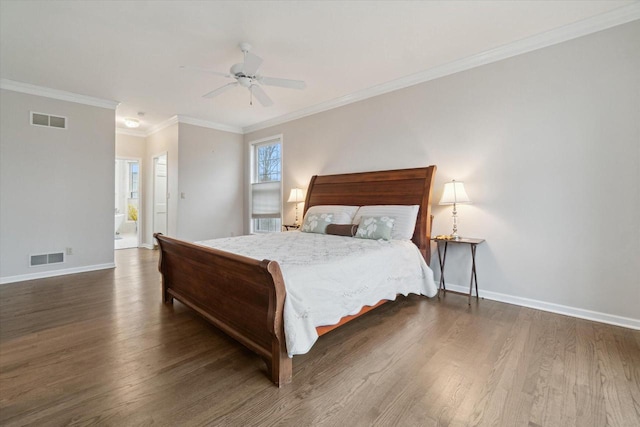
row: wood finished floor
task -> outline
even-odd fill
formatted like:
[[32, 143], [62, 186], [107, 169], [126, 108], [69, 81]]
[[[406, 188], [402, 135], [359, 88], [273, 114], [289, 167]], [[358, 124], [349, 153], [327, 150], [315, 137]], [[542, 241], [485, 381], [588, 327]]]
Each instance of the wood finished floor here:
[[179, 303], [169, 306], [162, 305], [156, 251], [133, 249], [116, 252], [117, 269], [5, 285], [0, 288], [0, 425], [217, 425], [240, 426], [254, 425], [429, 426], [640, 426], [640, 332], [486, 300], [468, 306], [465, 296], [449, 294], [441, 301], [412, 296], [384, 306], [322, 337], [307, 355], [294, 357], [293, 383], [279, 390], [267, 379], [263, 362]]

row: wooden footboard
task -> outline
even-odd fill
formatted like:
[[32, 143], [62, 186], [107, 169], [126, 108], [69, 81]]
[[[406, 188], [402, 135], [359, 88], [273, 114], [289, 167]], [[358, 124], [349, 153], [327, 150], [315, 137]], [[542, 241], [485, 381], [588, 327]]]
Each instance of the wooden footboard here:
[[270, 378], [276, 385], [281, 386], [290, 382], [292, 377], [292, 361], [287, 355], [284, 334], [283, 315], [285, 288], [278, 262], [266, 260], [260, 261], [214, 249], [192, 244], [156, 233], [154, 237], [158, 240], [160, 251], [159, 269], [162, 274], [163, 301], [170, 304], [174, 298], [196, 311], [214, 325], [257, 354], [265, 360]]

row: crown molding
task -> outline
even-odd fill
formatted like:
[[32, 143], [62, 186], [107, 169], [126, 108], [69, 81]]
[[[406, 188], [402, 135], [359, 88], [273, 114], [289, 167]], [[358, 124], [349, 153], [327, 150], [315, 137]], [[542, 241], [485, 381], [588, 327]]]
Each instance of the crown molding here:
[[196, 126], [208, 128], [228, 132], [239, 134], [243, 134], [244, 133], [242, 128], [209, 121], [194, 118], [187, 116], [182, 115], [178, 115], [177, 118], [179, 123], [188, 124]]
[[175, 115], [164, 121], [151, 127], [147, 132], [145, 136], [149, 136], [162, 130], [168, 127], [178, 123], [178, 117], [179, 116]]
[[[365, 89], [300, 110], [241, 128], [180, 115], [176, 115], [165, 121], [153, 126], [146, 132], [117, 128], [116, 132], [135, 136], [146, 137], [176, 123], [182, 123], [240, 134], [246, 134], [336, 108], [373, 97], [443, 77], [553, 45], [640, 19], [640, 2], [635, 2], [629, 5], [580, 21], [461, 59], [401, 78]], [[0, 77], [0, 88], [7, 90], [115, 110], [120, 102], [97, 98], [6, 79]]]
[[458, 60], [398, 79], [365, 89], [297, 111], [244, 127], [242, 131], [246, 134], [336, 108], [390, 92], [436, 79], [529, 52], [560, 43], [640, 19], [640, 1], [635, 3], [571, 24], [523, 39]]
[[126, 128], [121, 128], [117, 127], [116, 130], [116, 134], [120, 134], [132, 136], [136, 137], [140, 137], [144, 138], [148, 136], [149, 135], [145, 132]]
[[116, 101], [97, 98], [65, 91], [39, 86], [17, 81], [2, 78], [0, 81], [0, 88], [7, 90], [55, 99], [103, 108], [115, 110], [120, 103]]
[[150, 128], [145, 134], [141, 135], [146, 137], [168, 127], [178, 123], [186, 124], [223, 131], [240, 134], [244, 134], [242, 128], [232, 126], [190, 117], [182, 115], [175, 115], [168, 119]]

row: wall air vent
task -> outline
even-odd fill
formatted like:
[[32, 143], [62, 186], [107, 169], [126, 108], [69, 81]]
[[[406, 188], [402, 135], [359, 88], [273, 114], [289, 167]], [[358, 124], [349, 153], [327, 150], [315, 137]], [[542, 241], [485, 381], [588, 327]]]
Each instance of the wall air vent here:
[[67, 119], [66, 117], [50, 115], [49, 114], [34, 112], [30, 112], [30, 116], [31, 118], [30, 122], [32, 125], [39, 126], [56, 128], [61, 129], [67, 129]]
[[50, 264], [64, 263], [64, 252], [59, 252], [55, 253], [30, 255], [29, 260], [29, 266], [32, 267]]

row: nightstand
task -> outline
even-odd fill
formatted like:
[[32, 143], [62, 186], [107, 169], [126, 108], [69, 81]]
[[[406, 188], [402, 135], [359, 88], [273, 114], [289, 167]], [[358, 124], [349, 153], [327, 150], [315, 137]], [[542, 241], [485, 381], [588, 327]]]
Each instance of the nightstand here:
[[286, 232], [287, 231], [296, 230], [300, 228], [300, 225], [292, 224], [283, 224], [282, 226]]
[[[478, 290], [475, 258], [477, 246], [485, 241], [484, 239], [470, 238], [461, 238], [457, 240], [438, 238], [431, 239], [437, 243], [438, 255], [441, 274], [438, 291], [438, 295], [439, 297], [441, 288], [446, 293], [446, 287], [444, 275], [444, 268], [445, 266], [447, 249], [449, 244], [466, 244], [470, 246], [472, 259], [472, 264], [470, 285], [469, 292], [469, 299], [468, 304], [471, 305], [471, 300], [474, 282], [475, 282], [476, 298], [479, 298]], [[443, 242], [444, 244], [444, 250], [442, 254], [441, 248]]]

